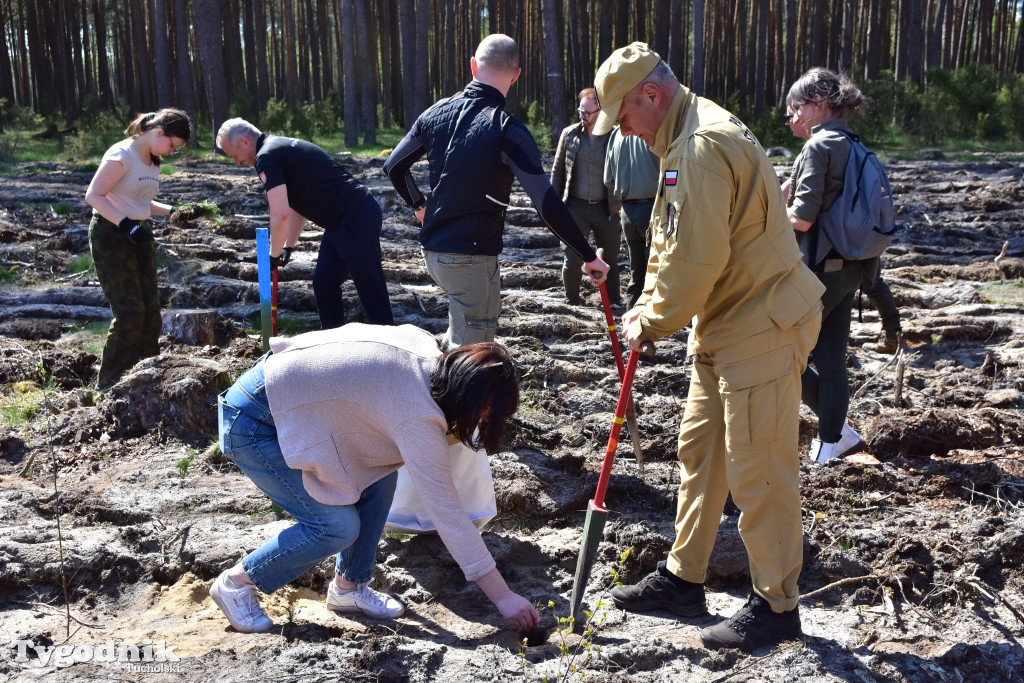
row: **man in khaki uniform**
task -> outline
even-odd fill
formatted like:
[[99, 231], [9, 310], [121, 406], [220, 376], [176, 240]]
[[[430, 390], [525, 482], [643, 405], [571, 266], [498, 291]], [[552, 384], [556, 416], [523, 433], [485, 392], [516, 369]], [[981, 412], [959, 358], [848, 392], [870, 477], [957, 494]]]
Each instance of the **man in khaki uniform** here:
[[728, 492], [741, 511], [738, 527], [748, 553], [754, 593], [733, 617], [699, 632], [708, 648], [736, 647], [747, 650], [801, 636], [797, 583], [802, 564], [802, 535], [799, 487], [798, 422], [802, 372], [819, 331], [822, 285], [801, 260], [774, 170], [757, 140], [736, 117], [681, 85], [664, 62], [642, 42], [617, 50], [597, 71], [596, 86], [602, 110], [594, 130], [603, 135], [619, 120], [622, 135], [639, 135], [662, 160], [659, 187], [651, 222], [651, 248], [644, 289], [636, 306], [623, 316], [624, 335], [631, 347], [680, 331], [693, 319], [688, 351], [696, 358], [678, 443], [681, 474], [674, 544], [666, 560], [637, 584], [612, 590], [612, 599], [619, 608], [636, 611], [664, 608], [686, 618], [706, 615], [703, 582]]

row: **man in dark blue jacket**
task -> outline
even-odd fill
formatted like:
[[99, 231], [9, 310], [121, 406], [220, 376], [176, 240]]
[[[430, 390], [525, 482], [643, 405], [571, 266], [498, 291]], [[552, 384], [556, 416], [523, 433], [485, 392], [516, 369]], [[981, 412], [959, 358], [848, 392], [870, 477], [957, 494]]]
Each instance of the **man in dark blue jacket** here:
[[217, 135], [217, 145], [239, 165], [253, 165], [264, 188], [269, 202], [271, 254], [273, 265], [285, 265], [307, 219], [324, 229], [313, 277], [313, 287], [322, 329], [340, 327], [345, 321], [341, 283], [351, 277], [370, 324], [393, 325], [394, 321], [382, 265], [380, 238], [382, 213], [379, 205], [368, 189], [345, 171], [330, 154], [315, 144], [303, 140], [264, 134], [245, 119], [235, 118], [224, 121]]
[[[534, 139], [526, 127], [504, 109], [507, 91], [520, 75], [518, 45], [508, 36], [494, 33], [482, 41], [470, 63], [474, 79], [461, 93], [439, 101], [423, 113], [386, 161], [384, 169], [396, 189], [422, 223], [420, 238], [428, 273], [449, 297], [449, 325], [444, 341], [448, 348], [494, 340], [500, 308], [500, 277], [497, 258], [502, 249], [505, 210], [509, 204], [513, 178], [518, 179], [552, 232], [578, 254], [595, 284], [604, 280], [609, 267], [588, 243], [546, 177]], [[430, 195], [425, 197], [413, 180], [409, 170], [425, 153], [428, 160]]]

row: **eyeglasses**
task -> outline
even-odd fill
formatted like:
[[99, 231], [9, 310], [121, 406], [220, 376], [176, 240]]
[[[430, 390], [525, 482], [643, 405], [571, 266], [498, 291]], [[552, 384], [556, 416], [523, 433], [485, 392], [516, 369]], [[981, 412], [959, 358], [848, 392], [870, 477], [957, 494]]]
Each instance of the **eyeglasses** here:
[[174, 141], [174, 136], [164, 132], [163, 134], [166, 136], [170, 143], [171, 147], [170, 155], [178, 154], [181, 149], [185, 145], [187, 141], [181, 138], [182, 140], [181, 144], [175, 146]]
[[786, 114], [781, 117], [781, 120], [784, 125], [786, 125], [790, 123], [794, 116], [794, 114]]
[[580, 116], [588, 117], [597, 113], [601, 110], [599, 109], [593, 111], [589, 111], [580, 107], [578, 110], [577, 110]]

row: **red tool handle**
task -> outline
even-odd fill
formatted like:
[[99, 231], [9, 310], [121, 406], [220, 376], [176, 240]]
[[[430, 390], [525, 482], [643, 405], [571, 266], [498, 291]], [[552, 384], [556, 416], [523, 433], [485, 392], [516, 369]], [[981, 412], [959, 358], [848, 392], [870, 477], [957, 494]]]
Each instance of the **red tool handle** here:
[[604, 509], [604, 499], [609, 481], [616, 450], [630, 397], [633, 379], [638, 363], [639, 353], [634, 352], [629, 355], [626, 365], [620, 393], [615, 411], [615, 415], [595, 495], [592, 504], [599, 509]]
[[619, 375], [621, 380], [624, 375], [624, 367], [621, 350], [613, 315], [607, 290], [606, 283], [602, 282], [599, 287], [602, 302], [606, 321], [606, 325], [609, 332]]
[[271, 275], [272, 295], [271, 304], [271, 332], [272, 336], [276, 336], [278, 299], [278, 268], [271, 268]]

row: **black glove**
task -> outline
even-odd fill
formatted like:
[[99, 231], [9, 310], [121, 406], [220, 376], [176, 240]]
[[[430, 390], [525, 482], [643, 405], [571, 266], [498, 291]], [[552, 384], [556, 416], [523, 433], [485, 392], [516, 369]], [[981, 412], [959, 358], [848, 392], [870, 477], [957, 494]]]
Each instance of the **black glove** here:
[[117, 224], [115, 231], [128, 237], [138, 244], [143, 244], [154, 241], [154, 237], [152, 233], [141, 225], [139, 221], [126, 217]]
[[284, 246], [282, 249], [281, 255], [277, 257], [271, 256], [270, 259], [270, 265], [272, 269], [275, 269], [286, 265], [290, 260], [292, 249]]

